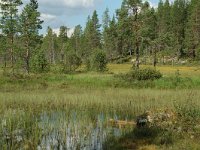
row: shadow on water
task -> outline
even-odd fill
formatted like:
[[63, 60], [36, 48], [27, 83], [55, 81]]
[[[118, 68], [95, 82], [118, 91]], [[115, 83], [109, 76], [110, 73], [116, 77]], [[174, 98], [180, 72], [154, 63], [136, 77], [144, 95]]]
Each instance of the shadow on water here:
[[135, 127], [132, 131], [128, 132], [120, 137], [121, 138], [112, 137], [105, 142], [103, 146], [103, 149], [108, 150], [131, 150], [146, 149], [150, 149], [152, 150], [157, 149], [156, 147], [163, 145], [167, 146], [173, 144], [174, 137], [172, 132], [168, 131], [165, 130], [159, 127], [153, 126], [155, 127], [143, 127], [139, 128]]

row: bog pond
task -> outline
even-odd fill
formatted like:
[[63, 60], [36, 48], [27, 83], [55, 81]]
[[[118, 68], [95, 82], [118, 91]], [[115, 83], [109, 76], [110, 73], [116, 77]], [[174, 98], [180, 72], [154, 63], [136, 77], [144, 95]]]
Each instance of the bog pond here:
[[8, 116], [4, 115], [4, 116], [1, 120], [1, 127], [0, 146], [6, 149], [25, 149], [31, 146], [33, 149], [44, 150], [42, 149], [51, 150], [75, 150], [79, 149], [84, 150], [101, 150], [106, 148], [106, 142], [113, 138], [119, 138], [131, 130], [133, 126], [129, 126], [125, 128], [120, 128], [109, 123], [109, 118], [113, 118], [116, 120], [118, 119], [117, 115], [111, 116], [106, 115], [102, 113], [97, 115], [91, 114], [91, 116], [84, 115], [80, 113], [74, 111], [69, 114], [63, 111], [51, 112], [45, 112], [37, 116], [31, 116], [22, 111], [15, 111], [9, 112], [8, 110]]

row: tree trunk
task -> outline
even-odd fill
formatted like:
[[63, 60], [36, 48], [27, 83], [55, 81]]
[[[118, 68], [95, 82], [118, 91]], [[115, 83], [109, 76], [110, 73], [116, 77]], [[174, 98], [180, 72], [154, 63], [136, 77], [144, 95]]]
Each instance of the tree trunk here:
[[138, 69], [139, 69], [139, 63], [140, 65], [139, 58], [139, 44], [137, 40], [136, 47], [136, 57], [135, 68]]
[[5, 51], [4, 58], [4, 70], [7, 66], [7, 55]]
[[52, 58], [52, 62], [55, 66], [56, 63], [55, 62], [55, 54], [54, 43], [54, 39], [52, 35], [51, 44], [51, 48]]
[[139, 48], [140, 50], [139, 43], [139, 36], [138, 38], [139, 34], [138, 36], [139, 29], [138, 20], [138, 10], [137, 8], [136, 8], [135, 12], [136, 10], [135, 15], [136, 29], [136, 56], [135, 69], [139, 69], [140, 62], [139, 57], [140, 57], [140, 53]]
[[28, 75], [30, 71], [29, 57], [29, 48], [27, 48], [25, 60], [26, 66], [26, 71]]
[[14, 45], [14, 35], [11, 35], [11, 46], [10, 50], [11, 56], [11, 64], [12, 72], [14, 75], [14, 47], [13, 49]]
[[153, 66], [156, 67], [157, 63], [157, 59], [156, 50], [154, 50], [154, 57]]
[[165, 65], [165, 55], [164, 57], [163, 55], [162, 60], [163, 65]]

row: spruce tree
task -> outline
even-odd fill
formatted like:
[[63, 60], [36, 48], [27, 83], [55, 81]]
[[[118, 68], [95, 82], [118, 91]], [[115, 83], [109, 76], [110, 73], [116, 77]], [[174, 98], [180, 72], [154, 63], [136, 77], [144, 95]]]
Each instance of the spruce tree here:
[[92, 20], [91, 18], [92, 30], [91, 34], [92, 36], [92, 48], [94, 49], [101, 48], [101, 34], [100, 29], [101, 25], [99, 23], [98, 14], [97, 16], [97, 12], [96, 9], [93, 13]]
[[109, 47], [108, 38], [108, 32], [110, 20], [109, 11], [109, 9], [107, 8], [104, 13], [103, 16], [103, 21], [102, 19], [103, 25], [103, 34], [102, 38], [103, 44], [103, 49], [106, 51], [108, 51]]
[[98, 16], [96, 10], [95, 12], [94, 10], [93, 15], [91, 19], [89, 15], [87, 21], [86, 26], [84, 32], [84, 42], [85, 56], [84, 56], [86, 59], [92, 55], [94, 53], [95, 49], [97, 49], [101, 48], [101, 34], [100, 30], [101, 24], [100, 26]]

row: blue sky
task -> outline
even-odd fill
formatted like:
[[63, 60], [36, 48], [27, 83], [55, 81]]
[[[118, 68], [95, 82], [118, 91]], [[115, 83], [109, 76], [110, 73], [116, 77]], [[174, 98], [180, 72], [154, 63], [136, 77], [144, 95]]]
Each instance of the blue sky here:
[[[109, 8], [111, 17], [115, 12], [115, 10], [121, 6], [122, 0], [38, 0], [39, 6], [39, 10], [41, 13], [41, 17], [44, 21], [43, 28], [41, 32], [41, 33], [45, 33], [47, 28], [47, 26], [49, 26], [54, 29], [55, 32], [58, 32], [59, 27], [63, 25], [64, 25], [72, 29], [77, 25], [79, 24], [84, 27], [87, 19], [87, 16], [92, 14], [94, 10], [97, 10], [99, 17], [99, 18], [101, 22], [103, 12], [104, 12], [107, 7]], [[158, 2], [160, 0], [149, 0], [150, 3], [155, 6]], [[30, 0], [23, 0], [24, 2], [25, 3], [26, 3]]]

